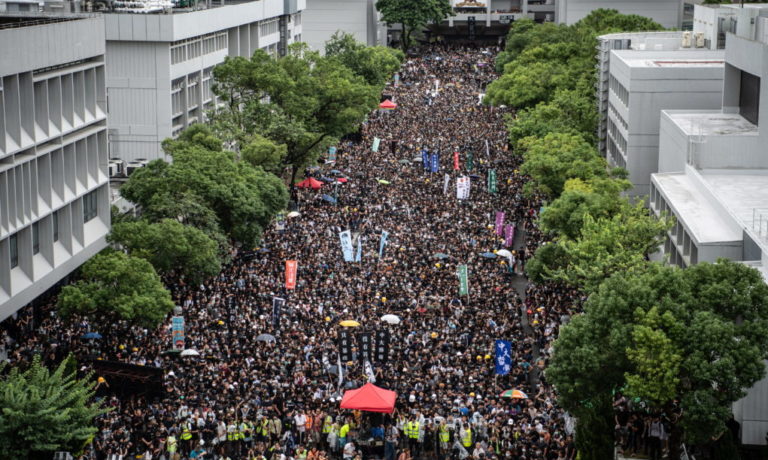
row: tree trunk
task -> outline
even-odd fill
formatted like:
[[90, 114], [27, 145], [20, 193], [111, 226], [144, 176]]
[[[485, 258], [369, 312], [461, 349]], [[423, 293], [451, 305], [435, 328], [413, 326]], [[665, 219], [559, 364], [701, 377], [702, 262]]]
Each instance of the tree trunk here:
[[409, 48], [410, 36], [410, 31], [407, 30], [407, 26], [403, 23], [402, 22], [402, 27], [401, 46], [404, 53], [407, 57], [408, 46]]
[[680, 459], [682, 436], [682, 431], [680, 428], [678, 423], [672, 423], [671, 426], [668, 443], [669, 443], [669, 452], [668, 459]]
[[593, 405], [580, 411], [577, 420], [575, 440], [580, 460], [604, 460], [613, 458], [615, 442], [614, 433], [614, 421], [613, 410], [610, 396], [606, 397], [602, 396], [591, 401]]

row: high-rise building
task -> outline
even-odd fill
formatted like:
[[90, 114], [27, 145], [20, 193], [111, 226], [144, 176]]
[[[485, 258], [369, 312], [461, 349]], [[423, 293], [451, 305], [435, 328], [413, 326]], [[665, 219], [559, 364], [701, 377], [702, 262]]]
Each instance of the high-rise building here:
[[[205, 120], [206, 111], [214, 108], [212, 69], [228, 56], [250, 57], [259, 48], [275, 55], [284, 55], [289, 44], [302, 40], [302, 11], [305, 7], [305, 0], [258, 0], [229, 2], [189, 7], [166, 7], [144, 14], [131, 13], [135, 9], [127, 7], [105, 12], [107, 67], [107, 92], [109, 103], [109, 136], [110, 156], [128, 162], [166, 158], [160, 146], [164, 139], [177, 136], [188, 125]], [[152, 0], [130, 2], [151, 9]], [[145, 13], [143, 8], [135, 13]]]
[[105, 52], [104, 21], [102, 17], [83, 15], [55, 15], [13, 16], [9, 14], [0, 16], [0, 153], [0, 320], [4, 319], [56, 284], [89, 258], [105, 247], [110, 224], [107, 135], [107, 102], [105, 84]]

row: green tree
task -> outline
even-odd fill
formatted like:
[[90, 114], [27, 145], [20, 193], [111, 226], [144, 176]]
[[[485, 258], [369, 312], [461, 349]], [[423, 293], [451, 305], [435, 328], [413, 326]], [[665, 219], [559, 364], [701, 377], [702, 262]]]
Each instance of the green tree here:
[[671, 219], [658, 219], [650, 214], [641, 201], [635, 206], [626, 206], [623, 211], [608, 218], [594, 218], [587, 213], [578, 239], [563, 238], [557, 242], [565, 253], [565, 264], [549, 272], [549, 276], [553, 279], [560, 280], [579, 287], [586, 293], [593, 293], [602, 282], [613, 274], [621, 272], [629, 273], [644, 269], [647, 255], [657, 250], [662, 243], [665, 233], [672, 225]]
[[529, 194], [536, 192], [551, 198], [557, 198], [562, 192], [567, 180], [576, 178], [584, 180], [606, 177], [607, 173], [605, 160], [599, 157], [595, 149], [579, 135], [567, 133], [551, 133], [541, 138], [532, 137], [521, 140], [520, 145], [524, 150], [523, 154], [524, 162], [520, 169], [522, 173], [530, 176], [530, 180], [525, 184], [525, 191]]
[[[287, 205], [288, 195], [285, 186], [277, 177], [251, 165], [245, 161], [236, 161], [232, 152], [210, 150], [192, 140], [165, 140], [163, 147], [173, 158], [173, 164], [155, 160], [146, 167], [136, 171], [121, 188], [121, 195], [157, 216], [158, 212], [153, 206], [162, 205], [166, 207], [165, 217], [176, 218], [170, 211], [181, 212], [171, 205], [177, 199], [193, 200], [214, 212], [219, 226], [231, 238], [248, 246], [256, 245], [264, 229], [270, 222], [273, 216]], [[196, 217], [205, 218], [201, 213]]]
[[336, 60], [353, 71], [357, 75], [363, 77], [368, 84], [382, 89], [386, 83], [399, 68], [404, 59], [403, 52], [389, 47], [377, 46], [370, 47], [356, 41], [353, 35], [339, 31], [335, 33], [325, 45], [325, 56]]
[[303, 167], [310, 164], [336, 139], [356, 130], [367, 114], [377, 106], [380, 89], [370, 85], [361, 77], [332, 57], [322, 57], [301, 43], [290, 45], [287, 56], [275, 58], [258, 49], [250, 59], [240, 57], [228, 58], [214, 70], [215, 83], [214, 90], [224, 103], [224, 107], [211, 115], [218, 133], [240, 150], [250, 138], [250, 133], [258, 133], [288, 148], [283, 164], [292, 168], [291, 183], [295, 181], [298, 171]]
[[221, 270], [221, 261], [218, 256], [218, 244], [202, 231], [194, 227], [185, 225], [174, 219], [163, 219], [156, 223], [145, 220], [114, 224], [109, 238], [110, 242], [118, 244], [131, 256], [143, 258], [150, 262], [159, 273], [168, 274], [174, 271], [196, 284], [208, 277], [216, 275]]
[[0, 451], [6, 459], [49, 459], [55, 451], [81, 452], [97, 431], [94, 422], [95, 418], [110, 411], [93, 400], [95, 384], [90, 382], [91, 374], [78, 381], [74, 372], [66, 372], [67, 359], [52, 372], [42, 365], [39, 356], [35, 356], [29, 368], [23, 371], [14, 366], [6, 375], [6, 363], [0, 363]]
[[149, 328], [155, 328], [174, 307], [170, 294], [161, 281], [151, 264], [144, 259], [130, 256], [118, 251], [103, 251], [84, 264], [81, 269], [81, 279], [73, 284], [63, 287], [59, 297], [59, 314], [66, 319], [79, 315], [87, 316], [106, 328], [102, 333], [115, 328], [123, 321], [130, 325], [137, 325]]
[[255, 167], [260, 167], [266, 171], [279, 176], [282, 171], [283, 163], [287, 154], [287, 146], [283, 144], [278, 144], [258, 134], [254, 134], [250, 140], [241, 151], [241, 158]]
[[[624, 391], [631, 397], [641, 398], [651, 410], [666, 412], [672, 421], [670, 436], [670, 457], [676, 455], [681, 441], [700, 443], [722, 434], [733, 402], [744, 396], [746, 390], [765, 374], [763, 361], [768, 355], [768, 288], [757, 271], [739, 263], [721, 260], [716, 263], [703, 263], [682, 269], [647, 263], [645, 270], [632, 273], [618, 271], [590, 296], [584, 312], [561, 329], [546, 376], [557, 388], [559, 405], [576, 414], [616, 391]], [[612, 414], [602, 414], [610, 422]]]
[[620, 13], [617, 9], [600, 9], [592, 10], [589, 15], [583, 18], [574, 25], [574, 27], [583, 30], [588, 30], [598, 35], [614, 32], [626, 32], [657, 31], [664, 30], [664, 27], [647, 17], [633, 14], [628, 15]]
[[543, 210], [539, 219], [540, 228], [545, 232], [573, 240], [580, 236], [585, 217], [589, 215], [596, 219], [609, 218], [621, 212], [630, 210], [631, 206], [620, 194], [631, 187], [631, 183], [625, 180], [619, 180], [607, 178], [596, 178], [588, 181], [573, 179], [566, 181], [563, 193]]
[[584, 96], [575, 90], [560, 89], [556, 91], [551, 101], [539, 103], [534, 107], [523, 109], [507, 120], [507, 128], [511, 145], [517, 148], [520, 141], [529, 136], [542, 137], [553, 132], [579, 134], [587, 141], [593, 144], [595, 140], [594, 136], [597, 128], [597, 115], [592, 98]]
[[384, 21], [390, 24], [401, 24], [402, 30], [401, 46], [404, 53], [411, 44], [411, 36], [414, 31], [419, 31], [425, 26], [430, 23], [436, 23], [438, 24], [448, 17], [454, 15], [453, 9], [449, 0], [421, 0], [417, 2], [410, 0], [377, 0], [375, 5], [377, 10], [380, 12]]

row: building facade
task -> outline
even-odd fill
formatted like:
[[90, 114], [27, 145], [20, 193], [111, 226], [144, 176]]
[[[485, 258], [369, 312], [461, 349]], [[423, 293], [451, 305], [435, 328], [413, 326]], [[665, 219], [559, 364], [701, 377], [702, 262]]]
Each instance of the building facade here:
[[0, 101], [0, 322], [53, 286], [105, 246], [110, 223], [107, 134], [107, 116], [104, 21], [102, 17], [74, 16], [48, 16], [26, 17], [0, 16]]
[[650, 188], [650, 176], [658, 170], [659, 119], [662, 109], [714, 109], [720, 106], [722, 98], [724, 59], [722, 51], [641, 51], [625, 50], [612, 52], [609, 76], [609, 91], [606, 130], [606, 156], [610, 164], [627, 169], [633, 187], [628, 192], [629, 196], [640, 197], [648, 195]]
[[302, 40], [302, 12], [306, 0], [261, 0], [229, 4], [193, 11], [180, 10], [167, 14], [147, 14], [113, 13], [105, 14], [107, 62], [107, 91], [109, 103], [109, 136], [110, 156], [126, 162], [166, 158], [160, 144], [165, 138], [174, 137], [191, 124], [203, 121], [208, 110], [214, 108], [212, 69], [228, 56], [250, 57], [258, 48], [274, 55], [284, 55], [287, 45]]
[[341, 31], [352, 34], [356, 40], [369, 46], [387, 45], [387, 27], [380, 19], [380, 15], [375, 7], [375, 0], [310, 0], [304, 9], [302, 29], [303, 40], [314, 50], [324, 53], [326, 43], [337, 31]]
[[[768, 87], [763, 80], [768, 79], [768, 42], [756, 30], [754, 35], [742, 36], [726, 33], [723, 93], [721, 108], [717, 110], [684, 111], [678, 110], [662, 111], [660, 124], [658, 173], [651, 176], [650, 207], [658, 215], [667, 214], [675, 217], [676, 225], [669, 232], [663, 249], [669, 262], [684, 267], [701, 262], [714, 261], [721, 257], [743, 262], [758, 269], [768, 281], [768, 146]], [[741, 425], [741, 442], [748, 445], [765, 445], [768, 428], [768, 379], [764, 379], [748, 391], [747, 397], [733, 405], [735, 418]]]

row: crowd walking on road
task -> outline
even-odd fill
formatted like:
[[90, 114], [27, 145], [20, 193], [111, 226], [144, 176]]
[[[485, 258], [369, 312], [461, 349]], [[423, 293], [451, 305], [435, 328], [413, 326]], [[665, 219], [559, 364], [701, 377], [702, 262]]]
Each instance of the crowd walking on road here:
[[[306, 171], [325, 184], [321, 189], [295, 190], [298, 215], [267, 231], [259, 248], [234, 248], [232, 261], [216, 277], [196, 286], [177, 278], [168, 283], [185, 319], [186, 348], [198, 350], [199, 357], [181, 357], [165, 353], [171, 346], [170, 322], [157, 330], [135, 329], [119, 337], [102, 330], [103, 339], [83, 341], [81, 335], [96, 328], [85, 320], [63, 325], [52, 308], [35, 322], [27, 311], [0, 327], [3, 352], [13, 365], [25, 363], [38, 353], [50, 364], [73, 352], [86, 370], [88, 358], [163, 368], [163, 396], [113, 394], [118, 383], [106, 378], [98, 393], [113, 410], [96, 421], [99, 430], [83, 458], [303, 460], [384, 458], [391, 460], [454, 458], [574, 460], [573, 421], [558, 407], [554, 391], [543, 373], [560, 325], [576, 313], [582, 300], [577, 291], [560, 285], [527, 283], [522, 276], [525, 262], [544, 239], [535, 224], [542, 202], [522, 194], [525, 178], [517, 172], [520, 161], [509, 149], [504, 121], [511, 109], [480, 105], [485, 86], [497, 76], [494, 70], [495, 49], [434, 46], [404, 63], [398, 76], [384, 91], [398, 108], [370, 114], [358, 137], [342, 141], [337, 147], [336, 162]], [[368, 371], [355, 346], [352, 361], [339, 361], [337, 336], [345, 319], [361, 323], [352, 333], [389, 331], [389, 351], [387, 362], [371, 362]], [[399, 395], [394, 414], [379, 415], [339, 409], [343, 391], [360, 387], [369, 379]], [[507, 340], [512, 346], [509, 372], [496, 374], [494, 341]], [[360, 254], [360, 262], [344, 262], [338, 234], [348, 229]], [[495, 218], [500, 211], [518, 236], [511, 242], [497, 231]], [[285, 289], [285, 260], [297, 260], [296, 288]], [[457, 200], [456, 183], [460, 175], [469, 178], [469, 197]], [[459, 296], [458, 266], [467, 265], [468, 294]], [[424, 150], [439, 154], [437, 172], [421, 163]], [[273, 314], [273, 297], [286, 299], [277, 322]], [[527, 397], [509, 399], [501, 394], [515, 388]], [[397, 315], [398, 325], [380, 321], [385, 314]], [[489, 186], [489, 169], [495, 171], [495, 192]], [[387, 232], [386, 244], [380, 252], [381, 232]], [[256, 340], [260, 334], [270, 334], [275, 340]], [[505, 248], [512, 256], [496, 255]]]

